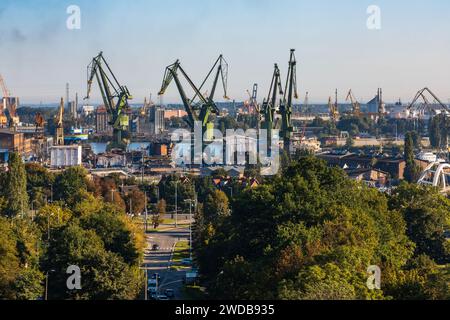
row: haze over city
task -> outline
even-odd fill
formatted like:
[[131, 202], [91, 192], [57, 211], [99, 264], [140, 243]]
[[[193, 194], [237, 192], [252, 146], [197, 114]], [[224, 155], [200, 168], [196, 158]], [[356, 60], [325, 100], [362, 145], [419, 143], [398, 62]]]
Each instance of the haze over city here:
[[[21, 97], [23, 103], [54, 103], [65, 94], [65, 83], [70, 83], [72, 95], [76, 92], [83, 98], [86, 93], [86, 66], [99, 51], [103, 52], [123, 83], [127, 85], [134, 97], [133, 103], [139, 103], [152, 92], [155, 100], [162, 81], [165, 67], [179, 58], [196, 83], [201, 81], [218, 55], [222, 53], [230, 65], [229, 82], [229, 96], [238, 101], [247, 98], [246, 90], [257, 82], [264, 93], [268, 91], [274, 62], [278, 62], [284, 79], [287, 71], [288, 50], [295, 47], [298, 64], [298, 83], [301, 103], [308, 90], [310, 102], [326, 102], [337, 86], [342, 102], [350, 87], [361, 102], [366, 102], [374, 97], [378, 87], [383, 87], [385, 101], [411, 101], [417, 89], [428, 86], [446, 103], [450, 97], [450, 91], [447, 85], [450, 49], [450, 3], [446, 1], [305, 1], [292, 0], [276, 1], [263, 0], [167, 1], [85, 1], [21, 1], [3, 0], [0, 4], [0, 44], [1, 72], [13, 94]], [[81, 30], [66, 29], [67, 7], [73, 4], [81, 8]], [[369, 16], [365, 10], [373, 4], [381, 8], [381, 30], [369, 30], [365, 24]], [[164, 103], [180, 103], [176, 88], [171, 88], [164, 97]], [[91, 103], [100, 102], [100, 93], [94, 89]]]

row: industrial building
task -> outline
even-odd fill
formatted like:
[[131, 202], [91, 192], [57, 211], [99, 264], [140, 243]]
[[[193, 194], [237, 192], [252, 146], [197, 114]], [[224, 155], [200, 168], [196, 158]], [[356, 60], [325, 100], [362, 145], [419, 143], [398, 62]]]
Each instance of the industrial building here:
[[150, 115], [150, 133], [155, 135], [163, 133], [165, 130], [165, 121], [164, 123], [165, 117], [165, 112], [164, 108], [157, 106], [153, 106], [149, 109]]
[[187, 116], [187, 112], [183, 110], [179, 109], [175, 110], [165, 110], [164, 115], [165, 119], [177, 118], [181, 118]]
[[23, 133], [14, 132], [8, 129], [0, 129], [0, 148], [8, 151], [9, 152], [16, 152], [24, 156], [29, 155], [32, 151], [31, 143], [31, 139], [25, 138]]
[[82, 163], [82, 146], [78, 145], [71, 145], [67, 146], [54, 146], [50, 148], [51, 154], [51, 168], [63, 168], [75, 166], [80, 166]]
[[109, 123], [109, 114], [107, 111], [106, 106], [102, 105], [97, 108], [96, 113], [96, 130], [97, 134], [105, 134], [109, 135], [112, 134], [113, 130], [112, 126]]

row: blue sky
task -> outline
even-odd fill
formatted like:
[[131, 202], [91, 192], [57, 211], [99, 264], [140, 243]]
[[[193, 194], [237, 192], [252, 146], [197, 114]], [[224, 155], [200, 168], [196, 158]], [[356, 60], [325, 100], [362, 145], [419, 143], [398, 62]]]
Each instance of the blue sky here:
[[[223, 53], [230, 65], [229, 84], [229, 96], [238, 100], [246, 98], [246, 91], [256, 81], [260, 86], [260, 98], [266, 95], [275, 62], [279, 63], [283, 76], [286, 74], [290, 48], [295, 48], [298, 62], [298, 84], [302, 103], [306, 90], [310, 95], [310, 102], [324, 102], [338, 87], [342, 101], [350, 87], [361, 101], [368, 101], [375, 95], [377, 87], [383, 87], [386, 100], [394, 101], [400, 97], [405, 101], [411, 100], [418, 89], [428, 85], [446, 103], [450, 98], [449, 74], [450, 68], [450, 2], [442, 0], [389, 0], [378, 1], [372, 0], [320, 0], [314, 1], [286, 0], [135, 0], [0, 0], [0, 71], [12, 93], [21, 97], [26, 103], [55, 102], [65, 94], [65, 83], [70, 82], [73, 95], [76, 90], [81, 98], [86, 93], [86, 66], [101, 49], [121, 82], [127, 85], [138, 103], [151, 93], [155, 96], [160, 87], [165, 67], [178, 58], [196, 83], [200, 81], [219, 54]], [[66, 25], [66, 8], [73, 3], [81, 8], [81, 30], [67, 30]], [[375, 31], [366, 29], [367, 7], [373, 4], [381, 7], [381, 30]], [[167, 92], [163, 102], [180, 102], [176, 89], [173, 85]], [[95, 87], [92, 103], [99, 99], [99, 90]]]

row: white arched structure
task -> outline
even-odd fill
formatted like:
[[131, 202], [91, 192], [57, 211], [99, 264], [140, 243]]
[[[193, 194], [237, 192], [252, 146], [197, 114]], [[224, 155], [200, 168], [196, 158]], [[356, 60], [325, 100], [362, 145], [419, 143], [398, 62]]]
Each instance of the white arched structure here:
[[434, 162], [429, 165], [422, 173], [418, 182], [419, 185], [433, 186], [438, 188], [445, 193], [450, 192], [450, 164], [438, 162]]

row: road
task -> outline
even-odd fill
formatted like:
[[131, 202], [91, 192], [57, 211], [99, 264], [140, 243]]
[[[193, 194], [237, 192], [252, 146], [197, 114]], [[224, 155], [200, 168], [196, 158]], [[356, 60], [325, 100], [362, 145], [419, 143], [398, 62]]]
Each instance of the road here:
[[[182, 282], [186, 271], [170, 270], [170, 262], [174, 245], [181, 240], [189, 240], [189, 228], [176, 228], [172, 225], [161, 225], [160, 229], [167, 229], [166, 231], [150, 232], [146, 234], [147, 242], [147, 247], [144, 258], [144, 267], [147, 271], [149, 279], [154, 273], [159, 273], [161, 277], [159, 284], [159, 292], [163, 294], [166, 289], [173, 289], [175, 294], [175, 299], [182, 299], [182, 294], [181, 290], [183, 286]], [[160, 247], [160, 251], [152, 251], [152, 246], [157, 243]]]

